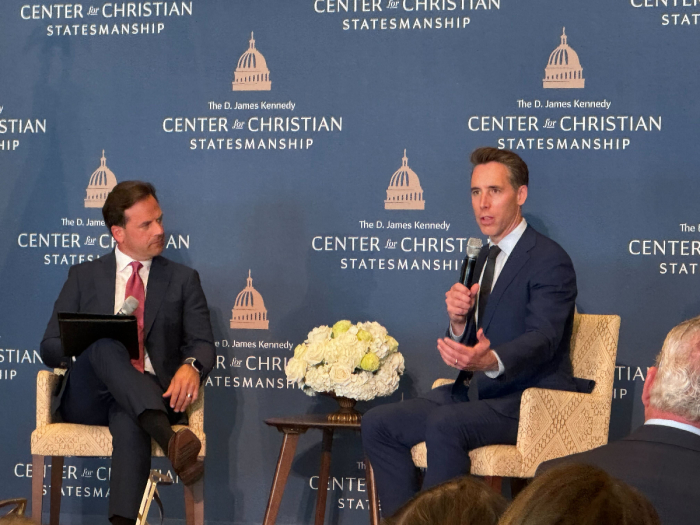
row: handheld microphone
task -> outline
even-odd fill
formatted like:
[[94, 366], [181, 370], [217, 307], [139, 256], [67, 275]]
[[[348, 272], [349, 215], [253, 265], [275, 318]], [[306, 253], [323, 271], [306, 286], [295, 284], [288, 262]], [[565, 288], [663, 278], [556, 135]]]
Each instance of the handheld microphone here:
[[134, 296], [130, 296], [126, 298], [126, 299], [120, 309], [117, 313], [117, 315], [122, 315], [126, 316], [130, 315], [139, 307], [139, 302]]
[[467, 241], [466, 255], [463, 261], [460, 274], [459, 282], [470, 289], [473, 283], [474, 277], [474, 270], [478, 255], [483, 245], [483, 244], [481, 239], [472, 237]]

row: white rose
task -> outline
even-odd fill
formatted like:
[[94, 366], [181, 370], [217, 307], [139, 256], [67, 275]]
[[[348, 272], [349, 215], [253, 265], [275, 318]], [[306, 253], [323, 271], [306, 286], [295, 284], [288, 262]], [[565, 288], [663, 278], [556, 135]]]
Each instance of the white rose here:
[[329, 378], [333, 385], [345, 385], [349, 383], [351, 379], [352, 373], [352, 369], [345, 364], [341, 363], [337, 363], [331, 367], [329, 374]]
[[326, 325], [314, 328], [307, 336], [307, 342], [312, 343], [320, 343], [329, 340], [332, 329]]
[[285, 369], [285, 371], [288, 379], [295, 382], [299, 383], [303, 380], [306, 373], [307, 367], [307, 363], [303, 360], [295, 358], [290, 358]]
[[311, 343], [307, 348], [303, 355], [303, 359], [310, 365], [314, 365], [318, 364], [322, 362], [324, 358], [324, 345], [320, 343]]
[[356, 334], [351, 333], [349, 329], [348, 331], [338, 335], [334, 338], [334, 342], [342, 347], [346, 347], [354, 343], [357, 339]]

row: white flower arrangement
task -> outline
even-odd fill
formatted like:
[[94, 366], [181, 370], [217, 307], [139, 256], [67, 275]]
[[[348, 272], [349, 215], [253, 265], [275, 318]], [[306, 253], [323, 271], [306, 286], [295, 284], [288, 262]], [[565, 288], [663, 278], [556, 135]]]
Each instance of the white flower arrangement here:
[[321, 326], [313, 329], [308, 335], [306, 341], [295, 348], [293, 357], [287, 363], [285, 370], [288, 379], [294, 381], [309, 396], [324, 392], [361, 401], [367, 401], [379, 396], [391, 395], [398, 387], [399, 378], [403, 373], [405, 368], [403, 355], [398, 352], [398, 342], [388, 334], [386, 329], [377, 322], [368, 322], [353, 324], [348, 320], [337, 321], [333, 327]]

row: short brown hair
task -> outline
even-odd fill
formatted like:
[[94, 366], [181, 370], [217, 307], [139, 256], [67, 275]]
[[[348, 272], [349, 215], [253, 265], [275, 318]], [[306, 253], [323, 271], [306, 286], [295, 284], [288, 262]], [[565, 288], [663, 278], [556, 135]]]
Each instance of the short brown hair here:
[[660, 520], [652, 504], [639, 492], [622, 481], [614, 478], [598, 467], [581, 464], [566, 464], [547, 471], [538, 477], [524, 490], [517, 496], [503, 516], [498, 525], [574, 525], [585, 524], [608, 525], [660, 525]]
[[463, 476], [446, 482], [419, 493], [402, 507], [391, 517], [384, 521], [384, 525], [496, 525], [507, 506], [507, 502], [504, 497], [494, 491], [484, 483], [471, 476]]
[[470, 160], [474, 167], [492, 162], [497, 162], [506, 166], [509, 172], [509, 179], [512, 186], [516, 190], [521, 186], [528, 186], [529, 180], [529, 171], [527, 165], [519, 155], [509, 150], [504, 150], [491, 147], [481, 147], [473, 151], [470, 157]]
[[102, 209], [102, 213], [106, 226], [111, 233], [111, 226], [119, 226], [124, 227], [126, 223], [124, 212], [135, 204], [151, 196], [158, 201], [155, 189], [153, 185], [147, 182], [137, 181], [125, 181], [116, 185], [109, 194]]

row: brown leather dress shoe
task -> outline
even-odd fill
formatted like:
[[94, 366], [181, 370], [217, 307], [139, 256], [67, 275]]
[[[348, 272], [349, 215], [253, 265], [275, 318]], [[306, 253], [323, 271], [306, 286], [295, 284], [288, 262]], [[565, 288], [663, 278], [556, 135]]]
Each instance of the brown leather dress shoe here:
[[201, 449], [201, 442], [193, 432], [189, 429], [185, 428], [180, 430], [171, 437], [168, 444], [168, 456], [176, 473], [185, 485], [190, 485], [201, 479], [203, 472], [203, 463], [197, 460], [198, 453]]

